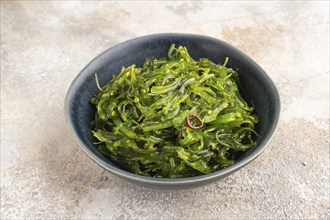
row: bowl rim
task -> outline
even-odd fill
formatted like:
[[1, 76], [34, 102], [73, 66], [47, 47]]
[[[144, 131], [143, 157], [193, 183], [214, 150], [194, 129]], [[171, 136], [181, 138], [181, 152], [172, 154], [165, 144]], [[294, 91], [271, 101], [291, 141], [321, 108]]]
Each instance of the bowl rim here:
[[[253, 60], [243, 52], [231, 45], [219, 39], [205, 35], [181, 33], [162, 33], [158, 34], [146, 35], [131, 39], [115, 45], [107, 49], [98, 55], [85, 66], [74, 79], [70, 85], [65, 98], [64, 103], [65, 118], [72, 135], [82, 150], [97, 164], [111, 173], [129, 180], [135, 181], [150, 185], [178, 186], [182, 185], [200, 183], [226, 176], [233, 172], [237, 171], [257, 158], [265, 149], [274, 136], [278, 127], [281, 109], [281, 105], [280, 96], [277, 88], [272, 80], [264, 70]], [[163, 37], [180, 37], [189, 38], [194, 37], [218, 42], [227, 46], [244, 57], [247, 61], [257, 69], [260, 75], [268, 81], [270, 88], [273, 92], [274, 96], [274, 105], [275, 107], [274, 120], [270, 127], [269, 131], [263, 141], [264, 142], [259, 143], [253, 153], [244, 158], [240, 161], [230, 166], [211, 173], [192, 177], [176, 178], [160, 178], [144, 176], [132, 173], [114, 166], [99, 158], [80, 138], [77, 132], [73, 126], [73, 121], [70, 115], [70, 97], [73, 96], [76, 86], [84, 71], [97, 60], [106, 55], [106, 53], [128, 43], [138, 41], [155, 38], [161, 38]]]

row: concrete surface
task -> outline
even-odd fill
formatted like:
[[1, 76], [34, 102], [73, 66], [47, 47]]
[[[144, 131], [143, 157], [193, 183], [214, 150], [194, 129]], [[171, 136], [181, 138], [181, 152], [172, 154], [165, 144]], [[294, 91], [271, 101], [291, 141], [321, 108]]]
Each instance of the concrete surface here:
[[[329, 189], [329, 2], [302, 1], [294, 2], [277, 1], [267, 2], [170, 2], [135, 2], [125, 1], [121, 2], [105, 1], [100, 2], [30, 1], [1, 1], [1, 219], [41, 218], [46, 219], [134, 219], [138, 218], [149, 219], [181, 218], [192, 219], [255, 219], [276, 218], [330, 219]], [[225, 40], [248, 54], [266, 70], [278, 87], [282, 100], [282, 116], [278, 131], [267, 149], [257, 160], [238, 172], [216, 183], [195, 189], [163, 191], [136, 186], [108, 173], [91, 161], [80, 149], [70, 134], [64, 118], [63, 105], [66, 92], [73, 79], [88, 62], [102, 51], [116, 44], [138, 36], [162, 32], [179, 32], [203, 34]]]

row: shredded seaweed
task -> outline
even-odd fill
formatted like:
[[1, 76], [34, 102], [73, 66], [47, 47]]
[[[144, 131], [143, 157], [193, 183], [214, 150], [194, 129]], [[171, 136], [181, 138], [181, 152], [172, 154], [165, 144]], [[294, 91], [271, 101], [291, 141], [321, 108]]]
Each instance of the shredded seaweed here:
[[102, 88], [98, 84], [97, 74], [96, 83], [99, 91], [90, 101], [96, 108], [96, 112], [92, 133], [97, 140], [98, 149], [125, 170], [141, 175], [162, 178], [178, 178], [196, 176], [210, 173], [234, 164], [239, 154], [254, 146], [255, 125], [258, 121], [257, 116], [253, 114], [253, 109], [240, 95], [238, 86], [239, 82], [238, 73], [231, 68], [226, 67], [229, 58], [226, 58], [223, 64], [216, 64], [206, 58], [195, 60], [190, 56], [186, 48], [182, 46], [176, 47], [173, 43], [169, 49], [167, 58], [154, 59], [147, 59], [141, 68], [132, 65], [126, 68], [122, 68], [121, 72]]

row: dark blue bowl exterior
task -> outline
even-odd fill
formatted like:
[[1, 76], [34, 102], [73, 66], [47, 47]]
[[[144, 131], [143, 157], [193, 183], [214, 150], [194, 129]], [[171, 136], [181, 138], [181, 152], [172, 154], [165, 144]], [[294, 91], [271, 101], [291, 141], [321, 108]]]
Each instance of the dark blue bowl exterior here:
[[[280, 110], [280, 100], [278, 92], [272, 81], [264, 71], [252, 60], [241, 52], [230, 45], [220, 40], [204, 36], [185, 34], [158, 34], [138, 38], [125, 42], [107, 50], [97, 57], [86, 66], [75, 79], [69, 89], [65, 102], [65, 108], [67, 120], [73, 135], [81, 147], [94, 161], [107, 170], [128, 180], [145, 185], [154, 186], [164, 188], [183, 188], [192, 187], [209, 183], [238, 170], [256, 158], [264, 149], [270, 140], [276, 129], [278, 123]], [[113, 75], [119, 73], [122, 67], [126, 67], [135, 64], [141, 67], [146, 58], [167, 56], [168, 49], [173, 42], [177, 45], [186, 46], [191, 56], [195, 59], [204, 58], [208, 58], [216, 63], [223, 63], [225, 57], [229, 57], [229, 61], [228, 66], [238, 71], [243, 89], [241, 92], [242, 96], [251, 104], [255, 105], [255, 112], [258, 116], [260, 121], [255, 128], [259, 135], [256, 141], [257, 145], [245, 152], [235, 164], [229, 167], [211, 174], [196, 177], [175, 179], [145, 177], [130, 173], [119, 168], [114, 163], [99, 152], [93, 143], [95, 140], [91, 133], [91, 123], [95, 114], [95, 109], [88, 101], [97, 93], [98, 89], [95, 82], [95, 73], [97, 73], [101, 87], [111, 80]]]

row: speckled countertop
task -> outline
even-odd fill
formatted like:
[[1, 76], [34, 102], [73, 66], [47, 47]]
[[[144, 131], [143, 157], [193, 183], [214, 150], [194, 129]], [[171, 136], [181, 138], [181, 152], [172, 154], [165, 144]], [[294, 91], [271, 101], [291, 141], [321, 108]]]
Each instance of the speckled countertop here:
[[[302, 1], [294, 2], [277, 1], [265, 2], [199, 2], [162, 2], [104, 1], [100, 2], [28, 1], [1, 1], [1, 219], [39, 218], [58, 219], [134, 219], [138, 218], [151, 219], [185, 218], [190, 219], [284, 218], [323, 219], [330, 218], [329, 185], [329, 21], [329, 2]], [[250, 56], [265, 69], [278, 87], [282, 101], [281, 121], [277, 132], [269, 146], [259, 158], [238, 172], [220, 181], [200, 188], [184, 190], [158, 190], [137, 186], [107, 172], [90, 160], [80, 149], [70, 134], [64, 118], [64, 97], [71, 82], [84, 66], [99, 53], [116, 44], [138, 36], [162, 32], [180, 32], [207, 35], [221, 39], [237, 47]]]

